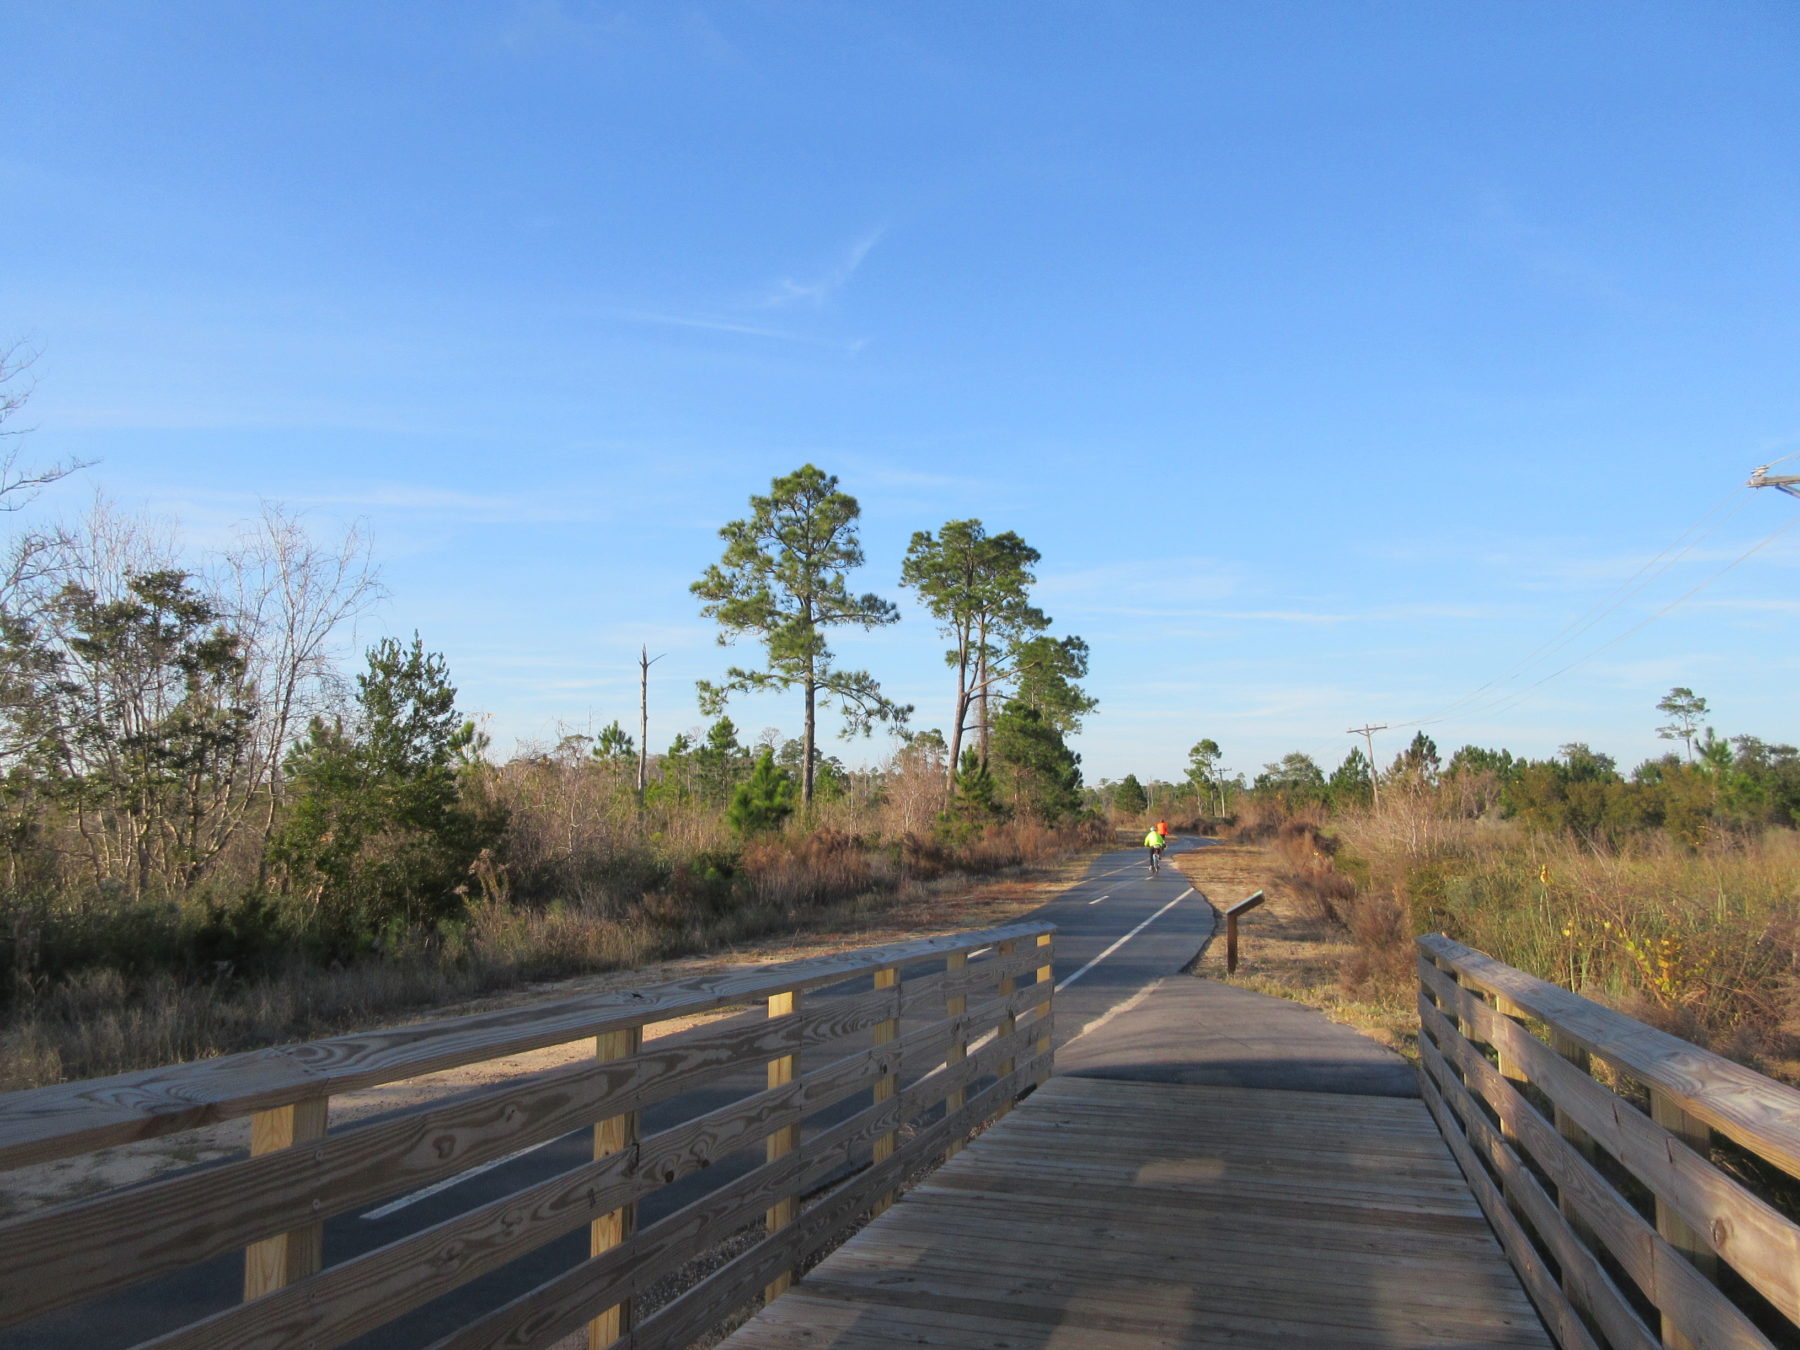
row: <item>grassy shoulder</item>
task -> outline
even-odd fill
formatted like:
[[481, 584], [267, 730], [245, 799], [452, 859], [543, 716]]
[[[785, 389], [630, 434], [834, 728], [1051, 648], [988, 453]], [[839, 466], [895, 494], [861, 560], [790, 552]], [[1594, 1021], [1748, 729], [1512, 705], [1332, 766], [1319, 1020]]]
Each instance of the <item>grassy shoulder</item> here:
[[1224, 844], [1171, 856], [1177, 867], [1220, 911], [1261, 889], [1266, 902], [1240, 920], [1240, 960], [1235, 975], [1227, 975], [1223, 930], [1195, 966], [1195, 974], [1307, 1005], [1416, 1061], [1418, 1024], [1410, 986], [1391, 979], [1347, 977], [1357, 968], [1357, 948], [1348, 931], [1321, 911], [1315, 900], [1300, 894], [1284, 879], [1290, 864], [1262, 845]]
[[[898, 891], [861, 896], [805, 917], [787, 928], [706, 951], [522, 987], [428, 1007], [413, 1007], [408, 1017], [347, 1022], [340, 1030], [367, 1030], [428, 1015], [433, 1018], [517, 1006], [533, 1001], [650, 985], [707, 973], [729, 966], [800, 959], [945, 932], [983, 928], [1006, 923], [1041, 906], [1078, 880], [1102, 847], [1098, 844], [988, 878], [949, 876]], [[244, 1156], [248, 1147], [248, 1120], [235, 1121], [6, 1173], [0, 1188], [0, 1218], [142, 1182], [193, 1165]], [[555, 1067], [594, 1053], [589, 1039], [333, 1097], [330, 1120], [332, 1127]], [[736, 1011], [727, 1009], [703, 1016], [655, 1024], [645, 1032], [651, 1040]]]
[[1018, 836], [909, 878], [878, 851], [855, 847], [845, 836], [824, 833], [759, 851], [749, 884], [726, 888], [679, 868], [671, 884], [632, 903], [519, 905], [500, 895], [472, 900], [468, 921], [447, 936], [435, 935], [369, 959], [323, 966], [297, 952], [272, 972], [248, 977], [192, 978], [161, 970], [136, 972], [102, 964], [14, 1002], [0, 1026], [0, 1091], [19, 1090], [324, 1036], [537, 995], [543, 991], [650, 982], [695, 963], [761, 962], [1000, 922], [1033, 908], [1075, 875], [1100, 846], [1091, 834], [1014, 831]]

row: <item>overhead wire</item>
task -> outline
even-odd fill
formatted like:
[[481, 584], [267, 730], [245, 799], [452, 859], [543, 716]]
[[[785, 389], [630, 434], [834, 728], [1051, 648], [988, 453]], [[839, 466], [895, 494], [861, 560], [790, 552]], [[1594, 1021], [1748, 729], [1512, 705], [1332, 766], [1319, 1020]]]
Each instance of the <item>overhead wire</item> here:
[[1618, 644], [1687, 601], [1800, 523], [1800, 515], [1796, 515], [1688, 590], [1629, 628], [1615, 635], [1597, 647], [1547, 675], [1513, 695], [1506, 696], [1499, 704], [1479, 711], [1487, 715], [1503, 713], [1525, 701], [1536, 689]]
[[[1495, 690], [1543, 658], [1560, 651], [1592, 629], [1657, 580], [1680, 561], [1725, 526], [1747, 503], [1751, 496], [1748, 487], [1739, 487], [1721, 498], [1658, 553], [1641, 565], [1635, 572], [1503, 672], [1467, 694], [1421, 718], [1389, 724], [1393, 730], [1439, 724], [1466, 710], [1491, 690]], [[1495, 694], [1500, 701], [1512, 696], [1512, 690]], [[1720, 511], [1734, 502], [1731, 510], [1715, 521]]]

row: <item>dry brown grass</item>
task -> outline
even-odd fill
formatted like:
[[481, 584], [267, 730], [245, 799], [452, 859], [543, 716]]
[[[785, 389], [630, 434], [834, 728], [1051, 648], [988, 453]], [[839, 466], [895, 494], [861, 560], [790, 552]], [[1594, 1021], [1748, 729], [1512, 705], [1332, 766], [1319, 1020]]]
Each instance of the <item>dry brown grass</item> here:
[[1223, 935], [1211, 943], [1194, 973], [1305, 1004], [1415, 1059], [1417, 1024], [1410, 985], [1387, 980], [1346, 978], [1358, 959], [1358, 944], [1349, 930], [1328, 912], [1306, 883], [1307, 868], [1296, 869], [1296, 861], [1310, 861], [1310, 847], [1298, 833], [1284, 843], [1228, 844], [1172, 855], [1177, 868], [1221, 910], [1261, 889], [1266, 902], [1240, 920], [1240, 963], [1235, 976], [1226, 976]]
[[1800, 836], [1785, 829], [1718, 839], [1695, 851], [1658, 834], [1639, 837], [1616, 849], [1598, 849], [1567, 836], [1531, 834], [1510, 821], [1448, 817], [1424, 794], [1384, 793], [1382, 809], [1335, 818], [1329, 825], [1262, 812], [1244, 819], [1233, 848], [1185, 854], [1178, 862], [1202, 886], [1217, 871], [1216, 884], [1266, 890], [1271, 904], [1246, 921], [1246, 962], [1237, 978], [1252, 987], [1298, 999], [1403, 1045], [1411, 1038], [1416, 933], [1441, 931], [1518, 968], [1596, 999], [1636, 1018], [1788, 1082], [1800, 1082]]
[[982, 844], [975, 861], [1002, 874], [990, 879], [939, 871], [952, 860], [934, 857], [929, 868], [851, 847], [842, 836], [799, 838], [756, 846], [745, 857], [752, 895], [719, 907], [717, 898], [732, 895], [682, 872], [636, 905], [516, 907], [497, 879], [474, 904], [465, 929], [381, 960], [322, 970], [297, 961], [270, 977], [230, 984], [185, 982], [169, 974], [129, 980], [112, 970], [90, 970], [12, 1009], [0, 1031], [0, 1092], [184, 1061], [285, 1041], [306, 1040], [495, 996], [505, 999], [554, 987], [549, 981], [629, 974], [644, 980], [667, 978], [676, 958], [696, 957], [706, 963], [772, 960], [1005, 921], [1038, 905], [1071, 880], [1098, 846], [1022, 825]]
[[1412, 934], [1439, 930], [1520, 969], [1620, 1009], [1629, 1015], [1788, 1082], [1800, 1082], [1800, 836], [1786, 829], [1718, 839], [1695, 851], [1659, 834], [1635, 838], [1619, 849], [1597, 849], [1567, 836], [1535, 835], [1502, 821], [1441, 821], [1425, 826], [1386, 811], [1338, 821], [1339, 867], [1355, 876], [1360, 894], [1383, 897], [1394, 922], [1382, 933], [1364, 935], [1358, 945], [1367, 961], [1410, 967]]
[[[728, 966], [798, 959], [954, 930], [988, 927], [1008, 922], [1042, 905], [1079, 879], [1095, 849], [1090, 849], [982, 881], [953, 877], [916, 885], [876, 903], [847, 904], [819, 916], [813, 924], [706, 952], [519, 987], [432, 1007], [433, 1017], [505, 1008], [531, 1001], [656, 984], [713, 972]], [[248, 1144], [248, 1120], [242, 1119], [9, 1173], [0, 1192], [0, 1218], [73, 1199], [93, 1191], [137, 1183], [193, 1164], [243, 1156]], [[593, 1053], [591, 1040], [517, 1055], [333, 1097], [332, 1126], [547, 1068]], [[654, 1024], [646, 1033], [653, 1039], [736, 1010], [726, 1009], [701, 1017]], [[383, 1025], [377, 1018], [348, 1019], [330, 1032]], [[131, 1044], [143, 1031], [125, 1026], [106, 1033]], [[90, 1019], [91, 1034], [100, 1035], [101, 1019]]]

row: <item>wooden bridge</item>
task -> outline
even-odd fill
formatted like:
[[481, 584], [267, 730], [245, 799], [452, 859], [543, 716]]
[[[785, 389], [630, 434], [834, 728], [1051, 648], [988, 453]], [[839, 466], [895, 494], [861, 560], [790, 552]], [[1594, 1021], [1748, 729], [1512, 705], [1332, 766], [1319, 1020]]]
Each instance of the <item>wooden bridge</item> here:
[[[246, 1155], [14, 1217], [0, 1225], [0, 1343], [92, 1347], [689, 1346], [765, 1305], [726, 1342], [733, 1347], [1054, 1347], [1245, 1346], [1685, 1348], [1800, 1346], [1800, 1093], [1438, 937], [1419, 942], [1423, 1100], [1052, 1077], [1053, 932], [1026, 923], [0, 1097], [0, 1168], [20, 1169], [247, 1117]], [[352, 1124], [331, 1121], [334, 1096], [580, 1040], [592, 1057]], [[363, 1219], [454, 1182], [464, 1201], [420, 1203], [388, 1230]], [[663, 1026], [701, 1014], [724, 1016], [662, 1036]]]

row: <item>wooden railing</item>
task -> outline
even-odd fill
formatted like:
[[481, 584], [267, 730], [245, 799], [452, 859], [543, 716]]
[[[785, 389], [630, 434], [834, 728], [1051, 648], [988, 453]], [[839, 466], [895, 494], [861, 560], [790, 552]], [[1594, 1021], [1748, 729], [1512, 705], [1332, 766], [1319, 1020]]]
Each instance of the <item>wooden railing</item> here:
[[[1421, 1050], [1425, 1098], [1530, 1295], [1564, 1350], [1794, 1346], [1800, 1343], [1800, 1227], [1793, 1221], [1800, 1185], [1800, 1092], [1441, 936], [1419, 938]], [[1619, 1091], [1596, 1080], [1597, 1068]]]
[[[229, 1289], [213, 1315], [140, 1344], [160, 1347], [332, 1347], [370, 1332], [564, 1235], [589, 1229], [591, 1257], [502, 1306], [475, 1310], [436, 1350], [544, 1346], [587, 1325], [591, 1346], [681, 1347], [762, 1292], [776, 1296], [802, 1264], [864, 1213], [883, 1206], [907, 1175], [945, 1153], [1050, 1073], [1051, 927], [1037, 922], [941, 937], [270, 1050], [0, 1097], [0, 1170], [251, 1116], [251, 1155], [0, 1223], [0, 1329], [119, 1292], [244, 1248], [243, 1302]], [[593, 1126], [593, 1160], [352, 1258], [321, 1266], [323, 1221]], [[326, 1128], [332, 1095], [590, 1038], [596, 1057], [357, 1125]], [[639, 1112], [749, 1065], [766, 1065], [767, 1088], [640, 1138]], [[768, 1230], [755, 1244], [633, 1326], [636, 1294], [759, 1220]], [[635, 1213], [643, 1198], [738, 1151], [761, 1148], [762, 1163], [641, 1229]], [[644, 1041], [654, 1023], [745, 1004], [748, 1014]], [[804, 1131], [807, 1118], [838, 1102], [848, 1117]], [[804, 1002], [807, 993], [851, 981], [851, 991]]]

